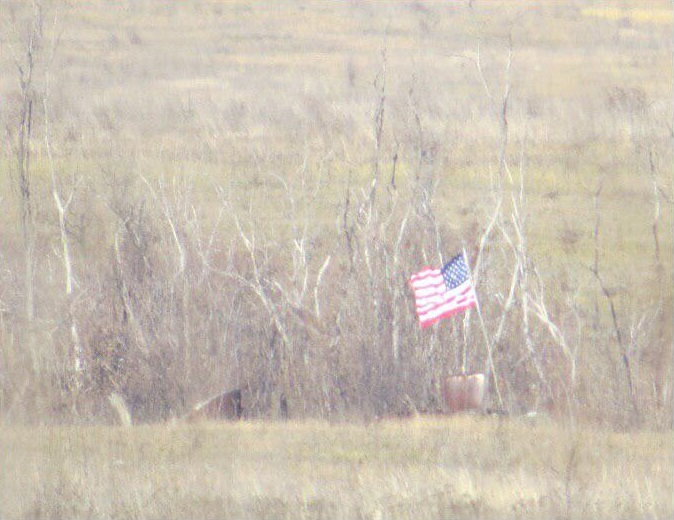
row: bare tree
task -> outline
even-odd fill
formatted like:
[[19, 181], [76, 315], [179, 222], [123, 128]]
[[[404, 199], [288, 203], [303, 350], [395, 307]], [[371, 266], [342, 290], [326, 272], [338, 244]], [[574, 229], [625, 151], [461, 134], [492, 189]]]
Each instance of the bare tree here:
[[18, 74], [20, 86], [21, 100], [17, 158], [18, 179], [20, 199], [20, 215], [24, 252], [25, 316], [30, 330], [35, 315], [34, 289], [34, 261], [36, 238], [34, 201], [35, 194], [31, 176], [32, 140], [35, 103], [37, 96], [35, 86], [35, 78], [37, 55], [41, 50], [43, 35], [42, 8], [40, 4], [34, 3], [32, 7], [33, 13], [26, 38], [25, 47], [20, 56], [10, 47]]
[[58, 27], [58, 16], [54, 17], [50, 55], [48, 61], [44, 93], [42, 101], [44, 113], [44, 143], [47, 154], [49, 171], [52, 185], [52, 195], [57, 211], [65, 279], [65, 290], [66, 304], [68, 308], [68, 320], [72, 343], [72, 352], [73, 366], [77, 385], [81, 384], [79, 376], [84, 367], [83, 353], [77, 320], [73, 312], [73, 293], [75, 281], [70, 241], [67, 225], [68, 213], [80, 180], [76, 175], [72, 175], [70, 191], [65, 200], [62, 196], [62, 189], [59, 185], [52, 153], [50, 118], [50, 75], [49, 70], [56, 54], [60, 35], [57, 31]]
[[325, 310], [321, 302], [321, 286], [330, 267], [332, 254], [319, 255], [315, 243], [316, 228], [312, 221], [315, 216], [323, 183], [325, 163], [329, 158], [330, 153], [319, 162], [315, 175], [311, 173], [305, 160], [293, 179], [285, 179], [275, 174], [261, 174], [270, 180], [274, 189], [280, 191], [282, 196], [279, 200], [285, 207], [285, 220], [289, 227], [287, 240], [282, 244], [278, 235], [275, 240], [260, 230], [255, 215], [262, 213], [250, 204], [246, 218], [236, 205], [236, 193], [219, 190], [222, 206], [231, 216], [237, 234], [247, 256], [247, 274], [230, 269], [222, 273], [228, 278], [236, 280], [256, 297], [270, 323], [269, 354], [276, 357], [277, 364], [270, 371], [265, 386], [269, 386], [272, 413], [296, 412], [306, 406], [308, 401], [317, 397], [303, 394], [312, 371], [319, 371], [313, 366], [308, 366], [311, 354], [310, 347], [317, 337], [322, 342], [328, 339], [330, 328], [325, 325]]

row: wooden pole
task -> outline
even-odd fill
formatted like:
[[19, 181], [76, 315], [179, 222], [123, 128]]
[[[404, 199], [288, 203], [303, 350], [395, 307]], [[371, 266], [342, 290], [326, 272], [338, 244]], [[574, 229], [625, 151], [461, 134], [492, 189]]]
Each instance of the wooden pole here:
[[[493, 373], [494, 385], [499, 403], [499, 407], [503, 409], [503, 400], [499, 388], [497, 374], [494, 367], [492, 351], [492, 347], [481, 310], [479, 300], [477, 296], [477, 292], [475, 287], [473, 287], [475, 294], [476, 308], [487, 349], [487, 367], [485, 376], [488, 386], [490, 377]], [[469, 263], [467, 257], [465, 247], [462, 250], [463, 258], [468, 271], [468, 279], [472, 285], [472, 275]]]

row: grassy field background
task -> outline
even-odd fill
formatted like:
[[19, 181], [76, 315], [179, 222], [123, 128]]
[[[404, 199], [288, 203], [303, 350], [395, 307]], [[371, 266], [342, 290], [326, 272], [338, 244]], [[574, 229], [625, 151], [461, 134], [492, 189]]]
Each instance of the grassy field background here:
[[[382, 52], [386, 54], [387, 120], [382, 160], [391, 160], [398, 146], [400, 176], [415, 176], [415, 114], [419, 116], [424, 152], [440, 170], [438, 215], [462, 228], [461, 214], [481, 207], [498, 161], [500, 138], [498, 107], [507, 82], [511, 89], [509, 116], [512, 168], [524, 157], [523, 173], [531, 207], [530, 230], [535, 253], [545, 257], [559, 248], [560, 235], [569, 229], [578, 236], [574, 255], [560, 259], [571, 262], [591, 256], [592, 196], [601, 175], [606, 181], [603, 255], [620, 248], [628, 252], [611, 257], [609, 269], [635, 261], [631, 252], [649, 247], [648, 234], [639, 231], [651, 218], [649, 166], [643, 154], [653, 150], [660, 183], [668, 188], [667, 147], [671, 107], [670, 12], [666, 1], [645, 0], [635, 4], [608, 3], [599, 8], [576, 2], [560, 5], [549, 2], [479, 2], [471, 9], [462, 4], [448, 6], [435, 2], [347, 2], [336, 4], [284, 1], [262, 6], [243, 2], [187, 2], [179, 6], [140, 1], [117, 5], [98, 0], [87, 4], [50, 2], [43, 7], [44, 56], [37, 56], [36, 90], [44, 91], [48, 74], [53, 146], [59, 175], [99, 170], [88, 183], [103, 182], [98, 178], [130, 171], [189, 177], [200, 197], [212, 197], [212, 187], [237, 179], [277, 224], [282, 219], [281, 206], [264, 203], [280, 188], [266, 179], [264, 189], [253, 189], [269, 172], [283, 176], [297, 172], [305, 160], [313, 166], [327, 158], [331, 191], [337, 204], [350, 171], [354, 182], [369, 182], [373, 137], [372, 118], [379, 99], [374, 83], [382, 71]], [[8, 2], [3, 14], [5, 52], [1, 55], [4, 133], [9, 144], [16, 138], [15, 120], [19, 87], [14, 58], [21, 55], [21, 34], [28, 22], [21, 3]], [[48, 174], [42, 135], [34, 142], [36, 176]], [[6, 154], [3, 193], [11, 194], [11, 162]], [[624, 197], [640, 197], [625, 216]], [[512, 65], [507, 75], [508, 39], [512, 40]], [[203, 200], [206, 219], [216, 205]], [[11, 208], [17, 197], [5, 196], [4, 204]], [[327, 210], [325, 226], [333, 226], [333, 215]], [[474, 64], [479, 55], [483, 78]], [[54, 58], [48, 62], [50, 45], [54, 47]]]
[[[420, 118], [424, 151], [440, 170], [438, 215], [459, 230], [466, 225], [461, 215], [485, 205], [484, 191], [498, 163], [500, 135], [498, 115], [490, 104], [498, 104], [506, 86], [507, 39], [512, 38], [509, 120], [513, 168], [523, 152], [525, 180], [531, 207], [530, 234], [534, 253], [546, 258], [558, 250], [563, 233], [577, 236], [572, 253], [559, 259], [569, 263], [591, 256], [592, 198], [600, 176], [606, 177], [603, 255], [619, 249], [628, 253], [613, 255], [606, 269], [624, 268], [636, 258], [631, 253], [651, 246], [642, 225], [652, 220], [647, 152], [652, 149], [661, 184], [669, 184], [667, 164], [671, 74], [668, 34], [671, 22], [666, 1], [588, 7], [582, 2], [559, 5], [548, 2], [479, 2], [471, 9], [462, 4], [447, 7], [436, 2], [350, 2], [331, 4], [284, 1], [264, 6], [240, 2], [188, 2], [179, 6], [133, 1], [113, 9], [104, 1], [86, 4], [50, 2], [44, 13], [45, 47], [60, 36], [49, 68], [53, 149], [59, 175], [98, 169], [94, 182], [116, 170], [188, 176], [200, 197], [212, 196], [212, 187], [239, 178], [245, 189], [269, 173], [290, 175], [307, 160], [314, 166], [326, 157], [334, 203], [339, 203], [349, 171], [353, 182], [368, 183], [373, 145], [372, 118], [379, 98], [374, 83], [382, 69], [382, 50], [386, 55], [387, 136], [382, 158], [390, 160], [398, 146], [400, 176], [415, 175], [416, 113]], [[2, 57], [5, 136], [12, 143], [19, 88], [12, 54], [20, 55], [21, 11], [10, 1], [4, 15], [6, 42]], [[274, 222], [283, 221], [281, 208], [264, 202], [278, 193], [273, 185], [246, 193], [258, 201]], [[36, 141], [36, 168], [47, 173], [40, 135]], [[6, 160], [3, 193], [10, 193], [12, 161]], [[644, 199], [624, 215], [623, 199], [634, 195]], [[332, 212], [318, 216], [328, 229], [334, 226]], [[44, 68], [35, 80], [40, 90], [45, 86]], [[205, 219], [217, 204], [204, 203]], [[3, 202], [10, 207], [17, 199], [8, 195]], [[479, 54], [483, 79], [474, 64]]]

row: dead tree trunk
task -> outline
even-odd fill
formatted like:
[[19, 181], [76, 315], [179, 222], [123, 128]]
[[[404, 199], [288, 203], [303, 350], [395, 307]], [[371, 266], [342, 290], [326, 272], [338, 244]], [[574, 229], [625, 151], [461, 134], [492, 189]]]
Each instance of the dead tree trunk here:
[[25, 293], [24, 304], [24, 314], [26, 322], [26, 348], [29, 350], [35, 364], [33, 332], [33, 325], [35, 314], [35, 306], [34, 271], [36, 236], [33, 187], [31, 181], [31, 146], [34, 115], [34, 101], [35, 97], [34, 78], [36, 56], [42, 39], [42, 12], [40, 6], [35, 7], [23, 58], [13, 55], [19, 78], [21, 94], [21, 109], [20, 113], [17, 160], [20, 217], [23, 246], [24, 288]]

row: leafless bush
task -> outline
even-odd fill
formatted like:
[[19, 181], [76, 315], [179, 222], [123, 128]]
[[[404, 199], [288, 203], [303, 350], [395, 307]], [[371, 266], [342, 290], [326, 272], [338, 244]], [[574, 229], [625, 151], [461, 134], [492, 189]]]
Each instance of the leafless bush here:
[[[138, 60], [101, 59], [99, 65], [79, 68], [82, 51], [69, 46], [61, 60], [54, 10], [11, 1], [3, 21], [10, 29], [13, 84], [4, 98], [0, 124], [10, 146], [3, 148], [10, 188], [0, 196], [9, 223], [0, 230], [0, 340], [3, 377], [0, 381], [0, 409], [6, 420], [113, 421], [110, 396], [120, 395], [137, 423], [183, 416], [197, 402], [225, 388], [239, 388], [250, 417], [368, 416], [442, 410], [442, 383], [449, 374], [485, 372], [491, 407], [511, 413], [548, 411], [572, 421], [581, 416], [617, 424], [629, 424], [632, 416], [661, 425], [671, 413], [671, 296], [667, 280], [671, 187], [664, 177], [666, 126], [658, 119], [660, 98], [655, 87], [607, 86], [598, 97], [543, 96], [528, 63], [540, 63], [521, 48], [518, 34], [502, 27], [478, 39], [458, 23], [452, 26], [464, 36], [436, 48], [438, 55], [409, 58], [410, 41], [434, 42], [444, 22], [442, 6], [403, 6], [381, 31], [368, 54], [338, 45], [335, 76], [305, 73], [302, 88], [296, 89], [302, 60], [293, 58], [266, 76], [248, 61], [269, 43], [259, 34], [244, 55], [223, 41], [221, 22], [207, 22], [212, 53], [163, 55], [154, 47], [155, 33], [139, 19], [133, 28], [108, 27], [102, 46], [116, 56], [132, 48]], [[481, 307], [422, 331], [418, 328], [408, 284], [410, 274], [466, 247]], [[380, 6], [361, 4], [344, 7], [365, 27], [370, 27]], [[480, 24], [486, 12], [476, 4], [461, 20]], [[162, 6], [137, 5], [139, 15], [166, 14]], [[295, 46], [271, 29], [269, 40]], [[241, 18], [242, 26], [258, 32], [257, 21]], [[586, 185], [596, 172], [604, 172], [597, 187]], [[125, 88], [103, 88], [111, 77]]]

